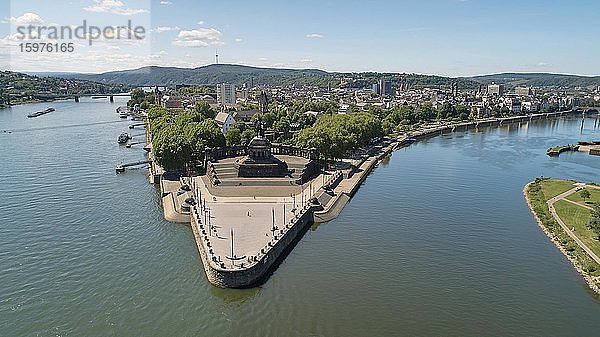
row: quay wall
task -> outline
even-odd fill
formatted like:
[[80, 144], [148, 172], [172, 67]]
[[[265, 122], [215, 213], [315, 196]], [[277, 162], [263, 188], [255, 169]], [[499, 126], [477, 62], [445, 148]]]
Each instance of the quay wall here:
[[191, 216], [192, 228], [202, 262], [207, 278], [211, 284], [224, 288], [247, 288], [259, 285], [265, 281], [273, 270], [278, 266], [304, 234], [307, 229], [313, 222], [313, 213], [311, 207], [307, 205], [303, 210], [302, 214], [285, 228], [279, 231], [277, 235], [277, 239], [272, 239], [267, 246], [263, 249], [256, 262], [246, 268], [236, 269], [226, 269], [221, 267], [212, 253], [212, 249], [207, 244], [208, 240], [206, 232], [201, 222], [197, 208], [194, 206]]
[[564, 115], [577, 114], [582, 114], [578, 111], [561, 111], [563, 112], [545, 113], [535, 114], [527, 116], [518, 116], [477, 121], [454, 124], [441, 126], [425, 130], [414, 132], [411, 137], [419, 140], [453, 132], [464, 131], [481, 127], [492, 127], [512, 123], [516, 123], [528, 121], [560, 117]]

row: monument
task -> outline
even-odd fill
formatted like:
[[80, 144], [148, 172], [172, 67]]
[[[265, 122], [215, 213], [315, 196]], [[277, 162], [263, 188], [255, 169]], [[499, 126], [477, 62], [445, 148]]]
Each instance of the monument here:
[[[316, 149], [303, 149], [291, 145], [273, 144], [265, 135], [265, 127], [259, 118], [254, 125], [256, 136], [243, 146], [233, 146], [217, 148], [207, 148], [205, 152], [205, 161], [206, 173], [213, 185], [222, 187], [231, 186], [250, 186], [254, 184], [261, 185], [267, 184], [271, 186], [290, 186], [303, 184], [317, 175], [320, 169], [317, 160], [317, 154]], [[261, 114], [268, 112], [268, 95], [263, 91], [258, 98]], [[256, 178], [268, 178], [262, 181]]]
[[263, 177], [284, 177], [290, 174], [287, 164], [274, 156], [272, 154], [270, 141], [264, 137], [264, 128], [261, 122], [257, 120], [256, 127], [257, 136], [251, 140], [247, 147], [247, 155], [235, 162], [235, 166], [238, 172], [238, 177], [252, 178]]

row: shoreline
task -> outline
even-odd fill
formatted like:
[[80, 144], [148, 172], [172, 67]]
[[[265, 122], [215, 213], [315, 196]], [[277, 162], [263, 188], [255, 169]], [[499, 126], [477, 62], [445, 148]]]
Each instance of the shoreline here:
[[[211, 243], [207, 225], [202, 222], [202, 209], [195, 204], [188, 215], [180, 214], [187, 218], [192, 229], [205, 274], [210, 283], [216, 286], [227, 288], [245, 288], [258, 285], [267, 280], [271, 274], [285, 258], [285, 252], [289, 252], [294, 246], [293, 242], [300, 241], [304, 233], [302, 229], [310, 223], [323, 223], [333, 220], [338, 217], [364, 182], [367, 176], [374, 171], [380, 161], [391, 154], [397, 149], [406, 147], [417, 141], [457, 131], [466, 131], [480, 127], [491, 127], [546, 118], [560, 117], [564, 115], [578, 113], [574, 111], [541, 114], [475, 121], [444, 125], [432, 128], [423, 128], [404, 135], [393, 137], [391, 141], [374, 154], [364, 158], [349, 172], [341, 173], [331, 177], [331, 190], [328, 192], [321, 188], [316, 193], [317, 200], [324, 201], [319, 203], [320, 207], [316, 208], [308, 202], [305, 208], [305, 212], [284, 227], [279, 236], [270, 241], [245, 267], [230, 269], [219, 263]], [[163, 208], [166, 217], [168, 209], [178, 210], [174, 199], [173, 205], [163, 199]], [[586, 280], [592, 289], [600, 295], [600, 290], [591, 278]], [[167, 197], [170, 193], [165, 193], [161, 176], [160, 183], [161, 195]], [[197, 188], [193, 187], [192, 191], [196, 200], [200, 200], [197, 192]], [[322, 199], [325, 194], [329, 193], [330, 197]], [[154, 171], [151, 164], [150, 172]], [[565, 250], [564, 254], [570, 259]], [[581, 269], [580, 274], [585, 275]]]
[[524, 186], [523, 190], [523, 194], [526, 202], [538, 225], [550, 240], [562, 253], [570, 262], [571, 264], [582, 277], [589, 288], [594, 291], [598, 295], [600, 295], [600, 287], [597, 282], [599, 281], [600, 277], [595, 277], [590, 275], [584, 271], [583, 267], [575, 257], [571, 255], [555, 237], [546, 227], [542, 222], [537, 214], [534, 209], [529, 198], [528, 192], [530, 187], [534, 182], [530, 182]]

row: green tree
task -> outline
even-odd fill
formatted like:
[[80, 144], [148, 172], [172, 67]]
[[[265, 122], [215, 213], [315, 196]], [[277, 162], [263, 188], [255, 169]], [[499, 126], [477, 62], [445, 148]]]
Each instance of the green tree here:
[[230, 127], [225, 134], [226, 142], [228, 146], [232, 146], [239, 145], [241, 142], [241, 136], [242, 132], [238, 128], [234, 127]]
[[210, 106], [210, 104], [205, 101], [197, 101], [194, 106], [195, 107], [191, 110], [194, 112], [201, 114], [205, 118], [210, 119], [214, 119], [217, 113], [217, 111]]
[[288, 120], [284, 117], [276, 121], [273, 125], [273, 129], [276, 131], [285, 135], [290, 132], [290, 124]]
[[302, 130], [295, 135], [292, 143], [305, 148], [316, 148], [324, 160], [342, 158], [359, 147], [367, 145], [370, 140], [383, 136], [383, 129], [380, 122], [374, 115], [367, 113], [356, 113], [348, 115], [325, 115], [318, 119], [316, 123], [311, 127]]
[[580, 197], [585, 201], [587, 199], [591, 198], [591, 194], [590, 193], [587, 189], [583, 189], [580, 193]]
[[252, 129], [250, 128], [248, 128], [242, 132], [241, 135], [241, 143], [242, 145], [246, 145], [256, 136], [256, 132]]
[[594, 203], [591, 213], [592, 216], [588, 224], [588, 228], [595, 234], [596, 240], [600, 240], [600, 203]]
[[201, 114], [191, 111], [185, 112], [175, 116], [171, 115], [162, 108], [152, 107], [149, 110], [149, 116], [152, 116], [150, 123], [150, 129], [152, 133], [152, 137], [153, 153], [158, 163], [167, 170], [182, 170], [191, 165], [195, 165], [201, 162], [204, 157], [204, 152], [206, 147], [219, 147], [225, 145], [225, 138], [216, 123], [211, 119], [205, 119]]

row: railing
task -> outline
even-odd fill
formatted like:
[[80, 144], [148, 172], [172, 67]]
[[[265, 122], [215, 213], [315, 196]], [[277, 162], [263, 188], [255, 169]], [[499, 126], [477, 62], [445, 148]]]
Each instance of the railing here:
[[[206, 148], [205, 153], [205, 158], [206, 162], [248, 155], [248, 150], [246, 146], [235, 146], [231, 147]], [[317, 152], [315, 148], [307, 149], [288, 145], [276, 144], [271, 145], [271, 153], [275, 155], [287, 155], [305, 158], [311, 160], [317, 159]]]

